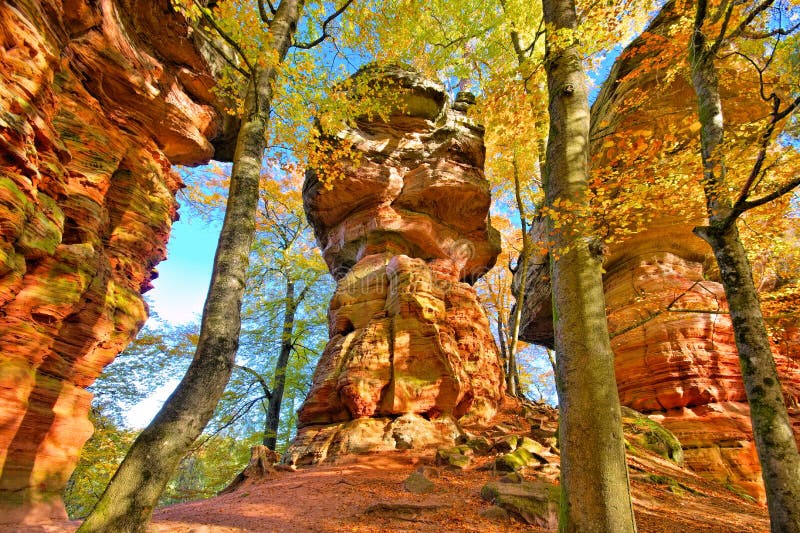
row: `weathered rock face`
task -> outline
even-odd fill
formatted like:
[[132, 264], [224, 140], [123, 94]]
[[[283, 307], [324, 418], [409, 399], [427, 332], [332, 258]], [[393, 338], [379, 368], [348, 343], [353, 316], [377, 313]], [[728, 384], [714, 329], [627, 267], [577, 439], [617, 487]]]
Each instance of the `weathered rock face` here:
[[91, 396], [85, 389], [128, 343], [147, 317], [140, 294], [149, 288], [156, 264], [164, 258], [166, 242], [177, 207], [173, 193], [182, 186], [170, 163], [198, 163], [209, 159], [214, 151], [209, 141], [220, 131], [221, 118], [212, 106], [210, 70], [192, 43], [187, 25], [164, 1], [85, 0], [25, 0], [0, 3], [0, 268], [0, 523], [24, 523], [66, 516], [59, 496], [77, 461], [79, 450], [93, 431], [87, 417]]
[[[642, 253], [632, 260], [609, 270], [604, 280], [609, 326], [612, 335], [645, 320], [643, 324], [612, 338], [616, 372], [621, 403], [648, 414], [667, 428], [681, 441], [688, 466], [705, 476], [721, 482], [735, 484], [762, 502], [765, 497], [731, 322], [723, 289], [719, 283], [704, 279], [702, 264], [672, 253]], [[785, 396], [790, 403], [797, 403], [800, 372], [787, 356], [776, 349], [774, 355], [783, 379]]]
[[[621, 404], [649, 414], [674, 433], [683, 445], [687, 465], [706, 476], [738, 485], [760, 500], [764, 495], [730, 317], [722, 285], [714, 280], [713, 257], [707, 244], [692, 234], [692, 228], [703, 220], [689, 220], [670, 214], [651, 219], [645, 229], [619, 245], [609, 247], [604, 262], [604, 290]], [[601, 178], [616, 175], [619, 154], [605, 147], [625, 146], [629, 139], [645, 131], [653, 143], [671, 137], [673, 144], [672, 155], [682, 163], [697, 159], [696, 131], [675, 129], [675, 123], [691, 124], [696, 118], [695, 96], [686, 75], [676, 74], [667, 85], [656, 86], [665, 71], [683, 61], [686, 54], [681, 25], [687, 22], [673, 3], [620, 57], [593, 108], [592, 125], [601, 141], [592, 145], [592, 163]], [[553, 334], [547, 259], [541, 256], [530, 272], [521, 337], [532, 342], [552, 346]], [[794, 352], [776, 349], [776, 361], [783, 378], [784, 391], [790, 404], [797, 404], [800, 370]], [[733, 99], [733, 88], [723, 88], [728, 120], [762, 104]], [[669, 162], [655, 164], [651, 172], [669, 172]], [[533, 226], [534, 238], [543, 231], [543, 223]], [[687, 195], [682, 201], [687, 204], [695, 200]], [[630, 157], [627, 163], [644, 165]], [[736, 83], [747, 83], [742, 74]], [[644, 102], [640, 95], [653, 95]]]
[[491, 194], [483, 174], [484, 150], [481, 129], [464, 116], [465, 97], [459, 98], [451, 108], [444, 89], [399, 66], [359, 73], [399, 87], [403, 112], [393, 113], [388, 121], [359, 120], [357, 126], [340, 134], [362, 156], [359, 163], [343, 167], [346, 177], [327, 190], [313, 172], [308, 174], [304, 188], [305, 208], [330, 269], [339, 282], [329, 310], [330, 340], [315, 372], [311, 390], [299, 413], [299, 433], [286, 458], [300, 464], [321, 461], [342, 453], [418, 447], [452, 442], [460, 433], [458, 422], [467, 423], [483, 422], [492, 416], [503, 393], [501, 370], [488, 322], [470, 283], [492, 266], [500, 246], [494, 230], [486, 223]]

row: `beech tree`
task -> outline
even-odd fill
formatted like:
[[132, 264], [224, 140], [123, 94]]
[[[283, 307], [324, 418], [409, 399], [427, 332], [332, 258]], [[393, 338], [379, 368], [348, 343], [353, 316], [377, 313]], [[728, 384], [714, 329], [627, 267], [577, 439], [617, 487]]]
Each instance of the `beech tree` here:
[[779, 85], [768, 83], [765, 72], [780, 50], [778, 41], [765, 48], [763, 58], [741, 55], [756, 69], [761, 83], [760, 92], [770, 111], [761, 131], [755, 160], [745, 176], [736, 176], [736, 168], [726, 162], [725, 127], [717, 61], [722, 50], [734, 37], [781, 38], [797, 30], [798, 25], [788, 28], [781, 27], [779, 16], [776, 25], [770, 25], [767, 18], [770, 8], [785, 10], [786, 6], [767, 0], [741, 6], [736, 2], [710, 3], [706, 0], [697, 0], [689, 49], [692, 81], [696, 95], [701, 127], [700, 135], [703, 170], [703, 187], [707, 204], [708, 224], [694, 229], [695, 233], [709, 243], [716, 258], [730, 311], [764, 484], [773, 533], [800, 533], [800, 457], [785, 404], [749, 261], [738, 231], [737, 222], [744, 213], [773, 201], [795, 189], [800, 183], [796, 175], [784, 180], [768, 179], [770, 151], [781, 126], [800, 103], [796, 79], [791, 81], [789, 101]]
[[[197, 19], [218, 37], [210, 41], [226, 61], [247, 80], [241, 107], [241, 125], [236, 144], [225, 217], [218, 243], [209, 291], [202, 315], [200, 336], [193, 361], [183, 379], [152, 422], [137, 438], [94, 509], [78, 531], [85, 532], [145, 532], [153, 510], [172, 472], [210, 419], [230, 377], [238, 345], [241, 306], [250, 249], [253, 240], [260, 178], [275, 82], [282, 62], [290, 47], [303, 9], [304, 0], [283, 0], [275, 7], [260, 0], [247, 8], [258, 9], [257, 33], [247, 43], [237, 42], [212, 11], [196, 0], [184, 5], [190, 15]], [[228, 26], [238, 29], [247, 27], [238, 20], [227, 20]], [[349, 0], [331, 16], [335, 18], [350, 4]], [[318, 42], [326, 39], [328, 18]], [[240, 6], [224, 6], [236, 13]]]
[[[598, 245], [591, 237], [591, 230], [577, 220], [556, 232], [552, 218], [549, 222], [554, 243], [551, 267], [555, 345], [559, 385], [561, 464], [561, 483], [562, 491], [559, 530], [567, 532], [636, 532], [628, 478], [620, 409], [614, 370], [614, 355], [611, 349], [606, 319], [602, 278], [602, 260]], [[550, 124], [544, 177], [545, 201], [549, 208], [558, 211], [564, 203], [581, 208], [588, 203], [590, 114], [587, 79], [578, 45], [578, 23], [574, 0], [542, 0], [547, 36], [545, 66], [548, 84]]]

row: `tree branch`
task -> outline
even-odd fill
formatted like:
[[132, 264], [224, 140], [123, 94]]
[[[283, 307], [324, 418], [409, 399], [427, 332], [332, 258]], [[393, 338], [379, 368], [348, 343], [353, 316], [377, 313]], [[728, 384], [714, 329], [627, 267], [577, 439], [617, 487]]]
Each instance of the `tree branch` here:
[[742, 212], [746, 211], [762, 205], [772, 201], [800, 186], [800, 177], [796, 177], [796, 178], [787, 183], [783, 186], [775, 191], [758, 199], [744, 202]]
[[744, 30], [741, 33], [742, 37], [755, 40], [759, 40], [766, 39], [770, 37], [778, 36], [786, 36], [790, 35], [800, 28], [800, 23], [799, 23], [787, 29], [779, 28], [770, 31], [757, 33]]
[[249, 77], [249, 73], [238, 65], [236, 63], [233, 58], [229, 57], [226, 51], [225, 51], [216, 44], [212, 38], [203, 31], [198, 31], [199, 34], [203, 36], [207, 43], [224, 59], [226, 63], [245, 77]]
[[711, 48], [709, 52], [712, 56], [715, 56], [719, 50], [721, 46], [725, 41], [725, 34], [729, 25], [735, 3], [731, 2], [728, 7], [725, 13], [725, 17], [721, 28], [717, 38]]
[[719, 314], [729, 314], [729, 311], [721, 311], [718, 306], [717, 310], [687, 308], [675, 309], [672, 308], [680, 299], [688, 294], [698, 285], [707, 292], [709, 292], [716, 300], [716, 295], [710, 290], [704, 286], [702, 280], [693, 282], [693, 284], [673, 299], [664, 309], [653, 312], [638, 321], [610, 334], [611, 339], [633, 330], [651, 321], [666, 312], [677, 313], [696, 313]]
[[[263, 0], [258, 0], [258, 6], [259, 16], [262, 22], [269, 25], [271, 22], [265, 8]], [[273, 15], [275, 14], [275, 10], [270, 3], [270, 9]]]
[[754, 7], [752, 11], [748, 14], [732, 32], [729, 36], [730, 39], [736, 38], [744, 32], [749, 24], [761, 13], [771, 6], [774, 2], [774, 0], [765, 0]]
[[261, 386], [265, 397], [269, 400], [271, 400], [272, 395], [266, 383], [266, 382], [260, 374], [254, 370], [248, 367], [241, 365], [236, 364], [234, 368], [244, 371], [256, 379]]
[[189, 454], [200, 449], [213, 438], [227, 428], [231, 426], [244, 415], [246, 415], [256, 402], [263, 400], [263, 396], [250, 401], [233, 415], [229, 421], [223, 424], [210, 433], [207, 437], [190, 449]]
[[307, 43], [295, 43], [292, 47], [300, 49], [309, 49], [314, 47], [321, 43], [330, 36], [327, 30], [329, 24], [337, 18], [352, 4], [353, 0], [346, 0], [346, 2], [323, 22], [322, 27], [322, 32], [319, 38]]
[[194, 5], [198, 8], [204, 19], [220, 36], [224, 40], [235, 50], [247, 67], [251, 74], [254, 70], [240, 46], [225, 30], [221, 28], [217, 22], [211, 14], [209, 9], [204, 6], [197, 0], [193, 0]]
[[784, 110], [779, 110], [780, 100], [774, 93], [770, 96], [773, 103], [772, 118], [763, 135], [756, 160], [745, 184], [730, 213], [725, 220], [722, 227], [726, 227], [744, 212], [774, 200], [796, 188], [800, 183], [800, 177], [790, 181], [771, 193], [752, 201], [747, 200], [753, 184], [762, 173], [767, 151], [772, 141], [773, 134], [778, 122], [795, 110], [800, 104], [800, 96], [796, 97]]

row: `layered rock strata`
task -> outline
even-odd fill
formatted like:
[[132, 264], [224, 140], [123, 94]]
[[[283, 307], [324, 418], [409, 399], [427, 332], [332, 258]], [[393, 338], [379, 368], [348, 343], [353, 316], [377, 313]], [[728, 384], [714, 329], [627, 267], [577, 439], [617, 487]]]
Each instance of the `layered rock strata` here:
[[80, 448], [93, 431], [87, 416], [92, 395], [86, 389], [133, 337], [148, 315], [141, 296], [155, 276], [154, 266], [165, 257], [166, 241], [177, 210], [174, 194], [182, 184], [171, 163], [192, 164], [208, 160], [215, 151], [209, 141], [221, 131], [221, 118], [213, 106], [209, 67], [192, 42], [189, 29], [166, 1], [88, 0], [25, 0], [0, 3], [0, 296], [0, 523], [21, 524], [65, 516], [60, 494], [77, 461]]
[[329, 309], [330, 340], [314, 374], [312, 387], [298, 415], [298, 435], [284, 459], [297, 464], [317, 463], [345, 453], [413, 448], [453, 443], [461, 434], [460, 425], [485, 421], [492, 417], [502, 396], [502, 373], [488, 321], [471, 284], [492, 266], [499, 251], [499, 238], [487, 220], [490, 199], [489, 186], [483, 174], [484, 155], [483, 130], [464, 115], [471, 98], [461, 94], [452, 106], [444, 89], [401, 66], [370, 68], [358, 73], [399, 96], [388, 120], [361, 118], [355, 126], [339, 133], [337, 143], [349, 143], [359, 162], [340, 165], [344, 177], [327, 189], [313, 170], [308, 173], [304, 187], [304, 205], [325, 259], [338, 284]]
[[[644, 227], [621, 244], [609, 246], [604, 255], [604, 290], [621, 404], [648, 414], [675, 434], [684, 447], [686, 464], [710, 478], [740, 486], [758, 499], [765, 498], [730, 318], [722, 285], [714, 280], [713, 256], [707, 244], [692, 234], [692, 228], [703, 220], [679, 215], [680, 211], [702, 213], [702, 202], [686, 191], [679, 201], [671, 200], [677, 209], [667, 214], [639, 213]], [[649, 29], [620, 55], [592, 110], [593, 137], [599, 139], [592, 144], [592, 163], [599, 180], [616, 180], [621, 197], [646, 181], [646, 173], [668, 176], [675, 165], [699, 164], [696, 130], [690, 126], [696, 119], [695, 96], [685, 70], [685, 32], [691, 19], [670, 2]], [[522, 339], [552, 347], [553, 339], [548, 260], [543, 256], [531, 262], [521, 335]], [[800, 395], [800, 364], [794, 351], [775, 348], [775, 355], [788, 402], [796, 406]], [[764, 104], [745, 100], [731, 87], [723, 86], [727, 119], [733, 121]], [[668, 142], [670, 158], [648, 161], [647, 147]], [[724, 67], [737, 71], [736, 84], [756, 83], [740, 65], [728, 64]], [[533, 226], [533, 238], [547, 241], [542, 221]], [[632, 181], [624, 169], [637, 168]], [[793, 412], [800, 429], [800, 412], [794, 408]]]

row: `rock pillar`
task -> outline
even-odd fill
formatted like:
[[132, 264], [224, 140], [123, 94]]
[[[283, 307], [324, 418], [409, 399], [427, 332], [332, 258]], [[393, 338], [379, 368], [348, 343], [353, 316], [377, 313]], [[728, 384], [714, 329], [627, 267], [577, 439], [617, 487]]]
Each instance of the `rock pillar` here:
[[337, 143], [348, 142], [357, 157], [340, 167], [344, 176], [326, 188], [314, 171], [308, 171], [304, 188], [305, 209], [330, 270], [338, 284], [329, 309], [329, 342], [314, 374], [312, 387], [299, 413], [299, 432], [285, 459], [298, 464], [316, 463], [346, 453], [414, 448], [453, 442], [460, 434], [462, 424], [480, 423], [492, 417], [503, 394], [502, 370], [487, 318], [471, 284], [492, 266], [499, 251], [498, 233], [488, 224], [489, 186], [483, 174], [484, 155], [483, 130], [465, 116], [472, 96], [461, 94], [452, 106], [443, 88], [402, 67], [367, 68], [355, 76], [373, 76], [373, 83], [390, 90], [397, 100], [387, 120], [363, 118], [337, 136]]

